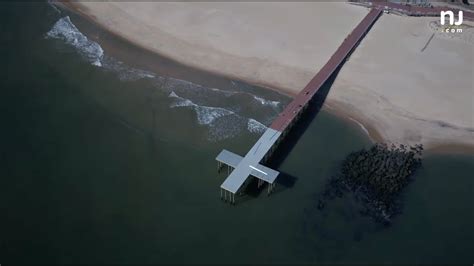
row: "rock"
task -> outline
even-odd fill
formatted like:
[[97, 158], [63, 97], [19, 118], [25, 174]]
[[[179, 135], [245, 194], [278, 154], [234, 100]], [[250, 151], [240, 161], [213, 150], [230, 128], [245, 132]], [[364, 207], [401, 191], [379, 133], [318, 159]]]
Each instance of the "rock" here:
[[420, 157], [423, 149], [422, 145], [406, 146], [402, 144], [398, 146], [394, 144], [389, 145], [385, 144], [376, 144], [367, 150], [363, 149], [357, 152], [350, 153], [343, 162], [338, 173], [328, 180], [326, 187], [318, 204], [318, 209], [323, 209], [326, 203], [321, 199], [333, 199], [336, 197], [343, 197], [344, 193], [351, 192], [355, 194], [355, 200], [361, 202], [366, 207], [359, 213], [362, 215], [369, 215], [377, 221], [387, 226], [391, 223], [391, 217], [396, 214], [401, 212], [400, 207], [397, 201], [400, 193], [408, 184], [411, 177], [417, 168], [421, 165], [421, 161]]

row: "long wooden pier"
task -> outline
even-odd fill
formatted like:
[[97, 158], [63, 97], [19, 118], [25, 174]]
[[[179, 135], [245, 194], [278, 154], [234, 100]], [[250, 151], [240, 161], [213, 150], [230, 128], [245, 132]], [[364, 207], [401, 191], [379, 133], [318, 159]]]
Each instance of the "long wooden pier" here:
[[226, 150], [223, 150], [216, 158], [218, 165], [218, 172], [225, 166], [230, 174], [222, 184], [220, 194], [222, 199], [231, 203], [235, 203], [236, 196], [249, 180], [251, 176], [258, 179], [258, 187], [268, 183], [267, 189], [267, 193], [270, 194], [275, 186], [275, 181], [280, 173], [261, 164], [267, 161], [284, 138], [292, 126], [298, 119], [321, 87], [354, 49], [377, 19], [382, 14], [382, 9], [378, 8], [373, 8], [346, 38], [329, 60], [301, 92], [293, 99], [279, 115], [244, 157]]

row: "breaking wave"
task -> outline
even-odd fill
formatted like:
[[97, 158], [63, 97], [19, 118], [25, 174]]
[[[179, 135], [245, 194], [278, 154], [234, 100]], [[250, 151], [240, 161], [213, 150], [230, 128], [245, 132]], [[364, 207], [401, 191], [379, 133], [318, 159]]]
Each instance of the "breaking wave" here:
[[[245, 130], [251, 133], [258, 134], [263, 132], [268, 128], [256, 119], [244, 117], [250, 114], [248, 110], [261, 111], [259, 119], [268, 122], [278, 110], [280, 102], [265, 99], [257, 96], [243, 84], [232, 81], [233, 89], [222, 89], [206, 87], [192, 82], [175, 78], [161, 76], [149, 71], [131, 67], [125, 63], [104, 54], [104, 50], [98, 43], [88, 39], [72, 22], [68, 15], [59, 19], [46, 34], [45, 38], [58, 39], [75, 48], [83, 58], [92, 64], [101, 68], [105, 71], [114, 72], [121, 81], [134, 81], [145, 78], [150, 80], [155, 87], [167, 93], [169, 97], [176, 99], [170, 104], [170, 108], [189, 107], [195, 112], [198, 124], [207, 126], [209, 129], [208, 140], [215, 141], [233, 137]], [[213, 107], [222, 104], [224, 98], [231, 98], [227, 101], [231, 105], [224, 107]], [[257, 104], [262, 106], [269, 107], [261, 110], [261, 107], [254, 109]]]
[[250, 118], [249, 120], [248, 118], [247, 129], [252, 133], [262, 133], [268, 128], [263, 124], [254, 119]]
[[171, 92], [169, 96], [170, 98], [174, 98], [179, 99], [169, 107], [171, 108], [180, 107], [192, 107], [195, 111], [197, 115], [198, 123], [202, 125], [208, 125], [218, 118], [230, 115], [236, 115], [233, 111], [228, 110], [224, 108], [218, 107], [201, 106], [194, 103], [191, 100], [180, 97], [175, 92]]
[[58, 9], [59, 8], [55, 6], [53, 2], [53, 0], [48, 0], [47, 2], [50, 7], [54, 9], [53, 10], [57, 13], [59, 14], [62, 12]]
[[[210, 88], [188, 81], [172, 78], [168, 78], [168, 86], [175, 87], [179, 86], [181, 88], [196, 90], [201, 90], [199, 89], [208, 90], [221, 94], [227, 97], [239, 94], [249, 95], [253, 97], [254, 100], [264, 106], [278, 107], [281, 103], [278, 101], [274, 101], [265, 99], [257, 96], [249, 92], [243, 91], [230, 90], [226, 90], [215, 88]], [[235, 86], [238, 85], [233, 81], [230, 82]]]
[[211, 88], [207, 87], [188, 81], [169, 77], [167, 83], [168, 87], [184, 89], [185, 90], [190, 90], [203, 92], [204, 91], [210, 91], [221, 94], [227, 97], [234, 95], [240, 92], [236, 91], [226, 90], [215, 88]]
[[144, 78], [154, 78], [157, 76], [152, 72], [131, 67], [120, 61], [113, 58], [108, 57], [104, 57], [102, 61], [102, 66], [107, 70], [114, 72], [118, 74], [118, 78], [122, 81], [133, 81], [138, 80]]
[[[133, 81], [144, 78], [154, 78], [157, 76], [152, 72], [131, 67], [122, 62], [111, 57], [105, 56], [103, 49], [98, 43], [88, 39], [84, 34], [82, 34], [72, 22], [68, 15], [58, 20], [53, 26], [50, 31], [46, 33], [46, 38], [53, 38], [62, 40], [67, 44], [75, 47], [84, 58], [95, 66], [102, 67], [107, 70], [117, 73], [120, 80], [125, 81]], [[52, 4], [53, 7], [56, 7]]]
[[281, 103], [279, 101], [275, 101], [267, 100], [263, 98], [253, 95], [253, 98], [257, 101], [261, 103], [263, 105], [268, 105], [274, 107], [279, 107], [277, 106]]
[[173, 90], [169, 95], [170, 98], [174, 98], [176, 100], [170, 106], [171, 108], [182, 107], [191, 107], [195, 112], [197, 116], [197, 120], [200, 125], [205, 125], [209, 126], [209, 140], [215, 141], [233, 137], [240, 133], [242, 129], [246, 126], [248, 131], [252, 133], [263, 133], [267, 128], [266, 126], [254, 119], [250, 118], [246, 118], [239, 115], [232, 111], [219, 107], [201, 106], [188, 99], [178, 96]]
[[71, 21], [68, 15], [60, 19], [55, 23], [50, 31], [46, 33], [46, 37], [51, 38], [60, 39], [64, 41], [68, 44], [73, 46], [78, 49], [81, 55], [94, 65], [98, 66], [102, 66], [101, 61], [104, 55], [104, 52], [101, 46], [97, 43], [88, 39], [85, 35], [83, 35]]

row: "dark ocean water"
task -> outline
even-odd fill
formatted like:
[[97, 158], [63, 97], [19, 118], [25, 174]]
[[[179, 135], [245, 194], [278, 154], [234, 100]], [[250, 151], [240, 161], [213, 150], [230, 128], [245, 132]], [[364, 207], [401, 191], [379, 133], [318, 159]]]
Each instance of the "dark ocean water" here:
[[108, 55], [106, 50], [80, 33], [75, 27], [74, 17], [69, 18], [46, 3], [14, 4], [0, 3], [1, 80], [0, 118], [0, 263], [23, 262], [43, 263], [146, 262], [244, 262], [406, 262], [429, 263], [457, 262], [473, 263], [472, 244], [474, 240], [473, 193], [474, 156], [458, 155], [428, 156], [403, 195], [404, 208], [391, 227], [384, 228], [357, 214], [349, 197], [332, 202], [323, 212], [316, 210], [317, 198], [326, 181], [349, 152], [369, 146], [371, 142], [357, 126], [346, 123], [323, 111], [317, 115], [278, 169], [292, 177], [277, 187], [276, 193], [268, 197], [264, 193], [245, 196], [237, 206], [230, 206], [219, 200], [219, 186], [226, 176], [216, 174], [215, 156], [224, 148], [244, 155], [264, 129], [290, 99], [281, 95], [237, 82], [229, 88], [212, 88], [131, 67]]

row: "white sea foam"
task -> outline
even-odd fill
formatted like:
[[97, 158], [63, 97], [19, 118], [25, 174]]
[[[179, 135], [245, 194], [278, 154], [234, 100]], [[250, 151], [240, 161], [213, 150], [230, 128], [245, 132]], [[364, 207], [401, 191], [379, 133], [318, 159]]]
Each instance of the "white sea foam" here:
[[263, 105], [275, 107], [277, 107], [280, 103], [279, 101], [275, 101], [267, 100], [263, 98], [253, 95], [253, 98], [257, 101], [261, 103]]
[[102, 65], [105, 69], [113, 71], [117, 73], [120, 80], [125, 81], [133, 81], [144, 78], [154, 78], [157, 76], [152, 72], [131, 67], [120, 61], [110, 57], [105, 56], [102, 61]]
[[78, 49], [81, 55], [85, 57], [92, 64], [98, 66], [102, 66], [101, 60], [103, 59], [104, 52], [101, 46], [97, 43], [88, 39], [85, 35], [83, 35], [71, 21], [68, 15], [60, 19], [55, 23], [50, 31], [46, 33], [46, 37], [51, 38], [61, 39], [68, 44], [73, 46]]
[[239, 93], [240, 92], [234, 91], [224, 90], [222, 89], [205, 87], [205, 86], [188, 81], [169, 77], [167, 82], [167, 86], [173, 88], [180, 87], [178, 88], [189, 89], [195, 91], [201, 90], [205, 91], [209, 91], [216, 92], [228, 97], [229, 96]]
[[200, 106], [188, 99], [183, 98], [179, 96], [173, 91], [168, 95], [170, 96], [168, 97], [178, 99], [169, 107], [173, 108], [178, 107], [192, 107], [196, 113], [197, 117], [198, 123], [202, 125], [208, 125], [212, 123], [217, 119], [226, 116], [235, 114], [234, 112], [220, 107]]
[[248, 119], [247, 127], [248, 131], [249, 131], [253, 133], [263, 133], [267, 128], [265, 125], [261, 123], [254, 119], [250, 118], [251, 119]]
[[49, 6], [50, 6], [59, 14], [62, 12], [54, 5], [53, 0], [48, 0], [47, 2]]
[[[167, 87], [176, 90], [189, 90], [186, 92], [192, 92], [200, 94], [203, 92], [215, 92], [224, 95], [225, 97], [229, 97], [238, 94], [250, 95], [255, 101], [264, 106], [269, 106], [273, 108], [277, 108], [281, 103], [278, 101], [274, 101], [265, 99], [261, 97], [255, 95], [249, 92], [244, 91], [226, 90], [206, 87], [192, 82], [187, 81], [174, 78], [168, 78]], [[234, 86], [238, 85], [233, 81], [231, 81]]]
[[183, 99], [177, 95], [173, 90], [169, 95], [170, 98], [176, 98]]
[[354, 119], [351, 117], [349, 117], [349, 119], [359, 125], [359, 126], [367, 135], [368, 136], [370, 137], [369, 131], [367, 129], [364, 125], [355, 119]]
[[70, 18], [67, 16], [60, 19], [55, 23], [50, 31], [46, 33], [46, 37], [60, 39], [66, 43], [75, 47], [79, 52], [83, 56], [94, 65], [116, 72], [120, 80], [125, 81], [132, 81], [144, 78], [154, 78], [157, 76], [152, 72], [131, 67], [122, 62], [111, 57], [105, 56], [102, 47], [97, 43], [90, 40], [78, 30], [76, 26], [71, 22]]
[[202, 106], [195, 103], [189, 99], [184, 98], [180, 96], [175, 92], [171, 91], [168, 97], [176, 99], [170, 106], [171, 108], [184, 107], [190, 107], [195, 111], [197, 118], [197, 122], [202, 125], [205, 125], [209, 127], [209, 133], [208, 140], [213, 141], [221, 140], [233, 137], [237, 135], [246, 128], [251, 133], [263, 133], [267, 128], [266, 126], [254, 119], [250, 118], [248, 119], [239, 115], [234, 112], [224, 108], [218, 107]]
[[200, 124], [208, 124], [212, 123], [215, 119], [225, 116], [234, 114], [234, 112], [228, 110], [223, 108], [210, 107], [204, 106], [197, 106], [197, 110], [196, 111], [198, 115], [198, 120]]
[[208, 126], [209, 128], [207, 139], [214, 142], [217, 141], [233, 137], [238, 134], [241, 130], [239, 124], [241, 117], [237, 115], [233, 112], [226, 109], [217, 107], [201, 106], [196, 104], [190, 100], [179, 96], [173, 91], [169, 95], [170, 98], [174, 98], [175, 102], [171, 104], [170, 108], [181, 107], [191, 107], [195, 111], [197, 118], [199, 124]]
[[[77, 29], [68, 16], [58, 20], [53, 26], [50, 31], [46, 33], [46, 38], [53, 38], [62, 40], [66, 43], [76, 48], [82, 56], [92, 64], [117, 73], [120, 80], [132, 81], [144, 78], [149, 78], [161, 85], [166, 82], [165, 90], [170, 91], [169, 97], [176, 99], [170, 106], [171, 108], [184, 107], [192, 108], [196, 114], [198, 124], [209, 126], [209, 134], [208, 139], [212, 141], [220, 140], [236, 136], [243, 130], [247, 129], [250, 133], [260, 133], [266, 130], [266, 126], [254, 119], [249, 119], [237, 114], [235, 110], [232, 111], [222, 107], [214, 107], [205, 105], [212, 99], [220, 99], [216, 93], [228, 97], [237, 94], [245, 94], [250, 95], [260, 104], [266, 106], [277, 107], [281, 102], [267, 100], [244, 91], [225, 90], [214, 88], [210, 88], [187, 81], [169, 77], [162, 77], [151, 72], [131, 67], [120, 61], [108, 56], [105, 56], [102, 47], [97, 43], [90, 40]], [[181, 97], [176, 94], [175, 90], [181, 94], [181, 92], [192, 99]], [[234, 86], [238, 85], [234, 82], [232, 82]]]
[[214, 88], [211, 88], [212, 91], [217, 92], [224, 95], [228, 97], [238, 93], [239, 92], [233, 91], [231, 91]]

